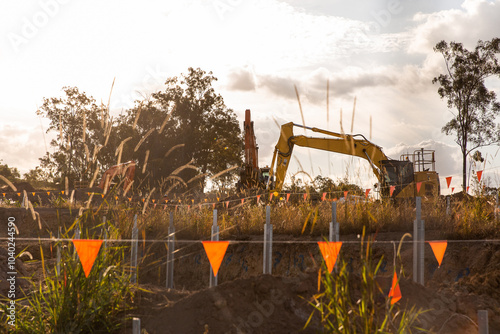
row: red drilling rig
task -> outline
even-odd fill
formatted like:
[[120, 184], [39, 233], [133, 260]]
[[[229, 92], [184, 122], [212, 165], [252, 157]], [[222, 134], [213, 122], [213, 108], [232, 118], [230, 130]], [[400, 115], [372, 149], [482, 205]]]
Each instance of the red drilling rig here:
[[245, 112], [245, 120], [243, 125], [245, 138], [245, 160], [240, 172], [240, 179], [237, 185], [238, 190], [260, 188], [265, 189], [269, 178], [269, 167], [258, 168], [258, 147], [256, 140], [253, 124], [254, 123], [251, 119], [251, 113], [248, 108]]

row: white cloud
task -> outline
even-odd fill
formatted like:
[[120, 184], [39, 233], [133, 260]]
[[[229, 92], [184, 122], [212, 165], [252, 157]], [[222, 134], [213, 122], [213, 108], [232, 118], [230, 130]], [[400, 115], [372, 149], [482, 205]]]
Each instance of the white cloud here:
[[228, 74], [228, 90], [235, 90], [248, 91], [255, 90], [256, 85], [254, 75], [251, 69], [247, 68], [236, 68], [231, 70]]
[[444, 10], [427, 14], [419, 13], [414, 16], [414, 21], [419, 24], [413, 29], [412, 34], [413, 38], [408, 48], [409, 52], [422, 53], [428, 53], [440, 40], [462, 42], [466, 48], [473, 48], [479, 39], [488, 40], [498, 36], [498, 17], [500, 17], [500, 0], [489, 1], [483, 0], [466, 0], [462, 5], [462, 9], [456, 9]]
[[2, 159], [2, 163], [7, 164], [11, 167], [16, 167], [20, 170], [21, 174], [25, 173], [39, 164], [39, 160], [45, 153], [45, 144], [50, 151], [49, 143], [52, 137], [42, 133], [40, 126], [27, 125], [18, 121], [5, 122], [0, 127], [0, 141], [2, 144], [0, 147], [0, 159]]

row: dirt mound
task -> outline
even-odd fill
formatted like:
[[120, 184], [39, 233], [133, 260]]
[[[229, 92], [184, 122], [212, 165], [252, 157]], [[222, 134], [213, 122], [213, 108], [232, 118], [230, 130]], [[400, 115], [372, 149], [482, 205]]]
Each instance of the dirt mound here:
[[139, 304], [136, 316], [141, 318], [142, 327], [150, 334], [161, 333], [202, 333], [208, 328], [208, 333], [315, 333], [318, 328], [312, 327], [301, 331], [312, 310], [303, 296], [307, 299], [312, 295], [317, 284], [313, 279], [317, 274], [305, 274], [300, 277], [286, 278], [265, 275], [244, 279], [240, 279], [225, 283], [218, 286], [186, 294], [178, 300], [179, 292], [155, 289], [153, 301], [146, 293], [142, 298], [142, 302]]
[[[291, 278], [267, 275], [263, 275], [227, 282], [216, 287], [191, 292], [165, 289], [150, 285], [144, 287], [151, 292], [139, 291], [137, 309], [133, 316], [141, 318], [141, 327], [150, 334], [163, 333], [316, 333], [321, 329], [318, 319], [314, 318], [312, 325], [303, 332], [302, 329], [313, 309], [307, 302], [317, 290], [317, 273], [310, 272]], [[419, 326], [432, 332], [462, 334], [477, 332], [477, 315], [471, 314], [476, 312], [479, 300], [468, 296], [458, 296], [449, 290], [436, 290], [417, 284], [403, 277], [400, 282], [403, 297], [396, 306], [407, 310], [414, 306], [418, 309], [427, 310], [418, 320]], [[391, 279], [383, 276], [379, 282], [385, 294], [390, 289]], [[490, 320], [490, 328], [494, 331], [499, 329]], [[122, 333], [128, 333], [131, 328], [125, 328]], [[353, 276], [354, 280], [361, 279]]]

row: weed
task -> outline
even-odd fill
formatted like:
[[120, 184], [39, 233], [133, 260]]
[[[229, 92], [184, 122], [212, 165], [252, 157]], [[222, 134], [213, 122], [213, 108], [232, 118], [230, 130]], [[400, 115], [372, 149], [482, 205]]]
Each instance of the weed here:
[[[123, 325], [125, 312], [130, 309], [133, 294], [129, 282], [129, 276], [123, 262], [125, 248], [108, 245], [103, 245], [88, 277], [85, 276], [82, 266], [77, 260], [77, 255], [71, 243], [59, 242], [58, 245], [61, 249], [61, 262], [59, 272], [56, 265], [52, 268], [48, 268], [45, 264], [42, 247], [42, 263], [45, 280], [37, 283], [32, 282], [33, 290], [17, 302], [18, 308], [16, 316], [16, 333], [114, 333]], [[1, 305], [5, 312], [6, 303]]]
[[382, 257], [376, 264], [373, 259], [371, 245], [373, 241], [369, 239], [365, 244], [365, 234], [364, 229], [360, 252], [360, 273], [359, 277], [349, 273], [347, 262], [342, 259], [338, 265], [338, 273], [329, 273], [324, 264], [320, 273], [323, 291], [315, 295], [310, 303], [314, 309], [305, 326], [309, 325], [315, 314], [319, 313], [320, 320], [325, 332], [346, 334], [351, 333], [410, 333], [423, 330], [416, 325], [418, 317], [424, 311], [413, 308], [403, 311], [398, 308], [384, 292], [377, 281], [376, 277], [382, 263]]

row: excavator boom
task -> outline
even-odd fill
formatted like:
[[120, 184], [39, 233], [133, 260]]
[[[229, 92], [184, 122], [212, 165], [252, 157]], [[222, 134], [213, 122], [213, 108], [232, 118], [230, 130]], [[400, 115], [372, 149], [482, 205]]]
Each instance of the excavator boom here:
[[[292, 123], [282, 125], [279, 139], [275, 149], [271, 166], [269, 181], [276, 177], [274, 188], [269, 182], [267, 187], [273, 191], [280, 192], [282, 188], [290, 161], [291, 156], [295, 145], [348, 155], [352, 156], [356, 156], [367, 160], [370, 164], [381, 185], [382, 195], [387, 196], [391, 187], [395, 187], [393, 191], [395, 196], [406, 197], [414, 197], [416, 193], [415, 185], [415, 181], [429, 182], [432, 185], [425, 187], [427, 192], [433, 192], [435, 188], [439, 189], [439, 180], [436, 173], [432, 171], [425, 171], [426, 177], [413, 172], [413, 162], [407, 159], [402, 161], [389, 159], [383, 152], [381, 147], [374, 144], [368, 140], [361, 134], [355, 135], [341, 134], [316, 128], [307, 127]], [[300, 135], [295, 136], [293, 132], [293, 127], [299, 127], [330, 136], [321, 138], [311, 137]]]

